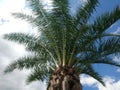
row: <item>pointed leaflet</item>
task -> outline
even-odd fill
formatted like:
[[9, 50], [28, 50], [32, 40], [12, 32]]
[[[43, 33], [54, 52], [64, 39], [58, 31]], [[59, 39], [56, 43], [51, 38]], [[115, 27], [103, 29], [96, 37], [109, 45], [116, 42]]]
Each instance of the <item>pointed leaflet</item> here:
[[94, 11], [99, 2], [97, 1], [99, 0], [86, 0], [88, 1], [84, 3], [86, 4], [84, 4], [77, 10], [76, 19], [75, 21], [77, 26], [86, 24], [90, 18]]
[[104, 32], [107, 30], [105, 29], [107, 29], [120, 18], [120, 7], [118, 6], [111, 12], [109, 12], [105, 13], [97, 18], [91, 26], [92, 26], [91, 29], [93, 29], [95, 33], [93, 34], [98, 34], [99, 35]]
[[99, 76], [101, 75], [96, 72], [95, 71], [91, 66], [85, 66], [87, 67], [83, 68], [81, 73], [87, 74], [88, 75], [92, 77], [98, 81], [104, 86], [105, 86], [105, 83], [103, 81], [102, 76]]
[[10, 72], [16, 69], [20, 69], [20, 70], [24, 69], [28, 69], [33, 68], [36, 66], [41, 66], [41, 64], [46, 64], [48, 60], [48, 58], [44, 56], [43, 55], [39, 57], [35, 55], [36, 56], [27, 56], [20, 58], [13, 62], [9, 65], [7, 67], [5, 70], [5, 73]]

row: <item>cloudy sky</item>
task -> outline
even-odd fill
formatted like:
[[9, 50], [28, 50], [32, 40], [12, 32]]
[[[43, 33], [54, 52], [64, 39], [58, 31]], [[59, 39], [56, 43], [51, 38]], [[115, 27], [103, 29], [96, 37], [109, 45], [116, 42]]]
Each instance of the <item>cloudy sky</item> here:
[[[20, 71], [16, 70], [13, 72], [5, 75], [3, 72], [3, 71], [8, 64], [18, 58], [22, 56], [27, 54], [24, 49], [24, 46], [16, 44], [16, 43], [5, 40], [1, 37], [6, 33], [16, 32], [31, 33], [36, 33], [29, 24], [21, 20], [13, 18], [11, 15], [11, 12], [23, 12], [30, 13], [30, 11], [25, 4], [25, 0], [0, 0], [0, 90], [45, 90], [46, 86], [45, 83], [41, 82], [34, 82], [29, 85], [26, 85], [25, 80], [26, 77], [30, 72], [26, 70]], [[102, 85], [92, 78], [88, 76], [84, 75], [81, 76], [81, 81], [83, 85], [83, 90], [120, 90], [120, 69], [114, 67], [102, 65], [96, 65], [95, 68], [98, 71], [103, 75], [104, 80], [106, 84], [106, 87], [103, 87]], [[100, 7], [97, 8], [97, 14], [101, 15], [100, 14], [105, 12], [106, 11], [113, 10], [113, 9], [116, 5], [120, 5], [120, 0], [100, 0]], [[120, 33], [120, 20], [113, 25], [108, 29], [114, 33]], [[80, 0], [71, 0], [72, 9], [71, 9], [73, 13], [75, 12], [74, 10], [76, 6], [76, 4], [80, 2]], [[120, 59], [117, 57], [116, 57], [113, 59], [119, 63], [120, 63]], [[81, 0], [85, 2], [87, 0]], [[93, 17], [95, 17], [94, 15]], [[96, 13], [95, 14], [96, 16]]]

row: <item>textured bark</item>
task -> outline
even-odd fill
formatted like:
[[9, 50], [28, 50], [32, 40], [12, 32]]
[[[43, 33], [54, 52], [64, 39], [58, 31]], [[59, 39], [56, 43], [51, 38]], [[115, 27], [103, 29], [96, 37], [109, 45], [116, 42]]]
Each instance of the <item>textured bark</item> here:
[[47, 90], [82, 90], [82, 86], [80, 82], [79, 77], [74, 73], [73, 73], [72, 69], [67, 70], [67, 72], [64, 70], [59, 70], [61, 69], [57, 70], [57, 73], [55, 72], [52, 77], [47, 88]]
[[51, 79], [49, 84], [47, 90], [82, 90], [82, 87], [81, 82], [80, 84], [78, 77], [77, 79], [75, 78], [71, 78], [71, 76], [67, 76], [69, 75], [65, 76], [62, 78], [61, 77], [55, 80], [53, 77], [52, 81]]

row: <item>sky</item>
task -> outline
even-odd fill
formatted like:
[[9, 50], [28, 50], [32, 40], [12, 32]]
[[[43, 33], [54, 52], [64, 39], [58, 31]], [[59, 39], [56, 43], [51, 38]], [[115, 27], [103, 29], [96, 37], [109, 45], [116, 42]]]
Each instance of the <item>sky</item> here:
[[[28, 23], [19, 19], [16, 19], [13, 17], [11, 15], [12, 12], [24, 12], [29, 14], [31, 13], [28, 7], [26, 6], [25, 1], [26, 0], [0, 0], [0, 90], [46, 90], [46, 84], [43, 82], [37, 81], [32, 83], [28, 85], [26, 85], [25, 80], [30, 72], [31, 71], [26, 70], [20, 71], [16, 70], [8, 74], [4, 74], [3, 72], [6, 66], [13, 61], [22, 56], [27, 54], [29, 53], [25, 51], [24, 46], [16, 44], [16, 43], [8, 41], [3, 39], [3, 35], [7, 33], [16, 32], [30, 33], [35, 34], [36, 32]], [[107, 65], [94, 65], [95, 69], [101, 74], [102, 74], [104, 82], [106, 83], [106, 87], [104, 87], [98, 82], [94, 79], [88, 76], [84, 75], [82, 75], [80, 76], [82, 85], [83, 85], [83, 90], [120, 90], [120, 69], [116, 67], [114, 67]], [[120, 5], [120, 0], [99, 0], [100, 2], [100, 4], [98, 8], [97, 6], [97, 11], [93, 17], [93, 19], [96, 15], [100, 15], [103, 13], [107, 11], [113, 10], [113, 9], [116, 5]], [[120, 20], [119, 20], [108, 29], [109, 30], [113, 32], [111, 33], [120, 33]], [[78, 2], [79, 4], [80, 2], [80, 0], [70, 0], [71, 2], [71, 9], [73, 13], [75, 13], [74, 9], [76, 8]], [[114, 60], [120, 63], [120, 58], [118, 57], [114, 57]], [[82, 0], [82, 2], [85, 2], [87, 0]], [[45, 1], [46, 4], [49, 1]]]

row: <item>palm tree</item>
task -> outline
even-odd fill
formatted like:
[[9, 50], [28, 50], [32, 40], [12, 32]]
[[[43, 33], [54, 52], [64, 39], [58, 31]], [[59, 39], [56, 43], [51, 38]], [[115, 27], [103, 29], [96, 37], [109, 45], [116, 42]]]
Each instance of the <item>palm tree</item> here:
[[119, 55], [120, 51], [120, 35], [118, 34], [114, 34], [107, 32], [107, 29], [120, 18], [120, 7], [118, 6], [112, 11], [111, 12], [107, 12], [93, 19], [91, 19], [92, 13], [96, 10], [96, 6], [98, 6], [99, 2], [98, 0], [89, 0], [83, 5], [78, 8], [76, 14], [74, 15], [71, 14], [70, 9], [69, 0], [52, 0], [52, 5], [51, 9], [45, 9], [44, 5], [42, 4], [42, 0], [27, 0], [27, 1], [30, 6], [32, 10], [32, 15], [27, 15], [23, 13], [13, 13], [13, 16], [25, 20], [31, 24], [32, 26], [37, 28], [38, 33], [37, 35], [33, 35], [22, 33], [13, 33], [4, 35], [4, 38], [25, 45], [27, 51], [31, 52], [33, 54], [31, 55], [25, 56], [12, 63], [6, 68], [5, 72], [10, 72], [14, 70], [15, 69], [31, 69], [32, 73], [28, 76], [27, 82], [29, 83], [33, 81], [38, 80], [44, 81], [44, 80], [48, 81], [48, 85], [47, 90], [82, 90], [82, 86], [80, 82], [79, 76], [82, 74], [86, 74], [94, 78], [100, 82], [101, 84], [105, 86], [105, 83], [104, 83], [101, 75], [97, 72], [95, 70], [93, 66], [95, 64], [106, 64], [120, 67], [120, 64], [119, 64], [112, 59], [113, 56], [118, 55]]

